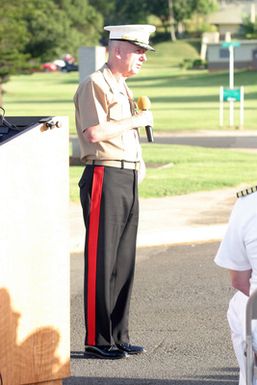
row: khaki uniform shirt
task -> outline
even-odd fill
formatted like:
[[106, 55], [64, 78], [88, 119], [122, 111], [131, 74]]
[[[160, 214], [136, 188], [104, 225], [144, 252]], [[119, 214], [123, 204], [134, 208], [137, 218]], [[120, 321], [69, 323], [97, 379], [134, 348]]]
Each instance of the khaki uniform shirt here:
[[74, 101], [76, 110], [76, 126], [79, 140], [81, 155], [81, 159], [84, 163], [88, 160], [123, 160], [135, 162], [141, 159], [141, 148], [139, 142], [138, 129], [131, 129], [109, 140], [96, 143], [88, 143], [82, 131], [89, 127], [97, 125], [107, 121], [118, 121], [130, 117], [135, 113], [134, 108], [134, 104], [131, 96], [131, 92], [126, 85], [125, 91], [119, 89], [117, 81], [106, 64], [102, 68], [89, 76], [79, 87], [74, 97]]

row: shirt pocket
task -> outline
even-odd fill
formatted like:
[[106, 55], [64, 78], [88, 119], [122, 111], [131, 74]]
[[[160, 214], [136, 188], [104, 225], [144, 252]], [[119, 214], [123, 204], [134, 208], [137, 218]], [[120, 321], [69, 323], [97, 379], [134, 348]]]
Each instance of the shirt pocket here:
[[108, 120], [114, 120], [118, 121], [122, 119], [122, 105], [116, 101], [116, 102], [111, 103], [109, 106], [108, 116]]

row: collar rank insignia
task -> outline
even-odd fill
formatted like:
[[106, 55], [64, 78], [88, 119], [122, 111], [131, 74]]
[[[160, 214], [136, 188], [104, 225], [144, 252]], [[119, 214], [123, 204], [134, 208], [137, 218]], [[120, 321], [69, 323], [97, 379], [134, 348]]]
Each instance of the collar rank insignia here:
[[240, 191], [236, 193], [237, 198], [239, 198], [244, 197], [253, 193], [257, 191], [257, 186], [252, 186], [254, 187], [250, 187]]

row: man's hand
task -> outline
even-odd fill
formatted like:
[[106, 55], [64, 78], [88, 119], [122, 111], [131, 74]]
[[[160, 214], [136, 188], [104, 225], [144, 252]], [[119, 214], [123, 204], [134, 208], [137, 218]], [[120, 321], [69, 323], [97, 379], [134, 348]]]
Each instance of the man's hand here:
[[140, 184], [142, 182], [146, 175], [146, 168], [144, 160], [141, 157], [140, 163], [140, 167], [138, 173], [138, 183]]
[[252, 275], [252, 270], [240, 271], [233, 270], [229, 270], [230, 274], [232, 287], [242, 292], [246, 295], [249, 296], [250, 283], [251, 273]]
[[107, 121], [98, 125], [87, 128], [83, 132], [87, 141], [90, 143], [94, 143], [110, 139], [119, 135], [128, 130], [149, 125], [149, 126], [153, 126], [153, 117], [151, 111], [142, 111], [137, 115], [118, 121]]
[[141, 127], [149, 126], [153, 126], [153, 116], [151, 111], [150, 110], [146, 110], [140, 112], [136, 115], [132, 117], [133, 121], [133, 124], [134, 128]]

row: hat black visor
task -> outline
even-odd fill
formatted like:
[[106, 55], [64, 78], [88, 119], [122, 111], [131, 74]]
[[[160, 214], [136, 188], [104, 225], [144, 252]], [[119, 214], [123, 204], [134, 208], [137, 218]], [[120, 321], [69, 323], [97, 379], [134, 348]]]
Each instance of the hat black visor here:
[[121, 41], [125, 41], [137, 46], [138, 46], [147, 50], [154, 51], [156, 50], [151, 46], [148, 44], [142, 42], [134, 41], [126, 39], [109, 39], [112, 40]]

